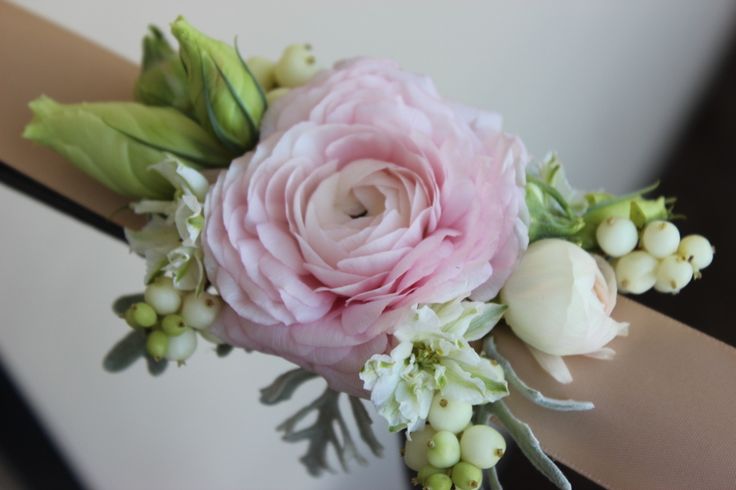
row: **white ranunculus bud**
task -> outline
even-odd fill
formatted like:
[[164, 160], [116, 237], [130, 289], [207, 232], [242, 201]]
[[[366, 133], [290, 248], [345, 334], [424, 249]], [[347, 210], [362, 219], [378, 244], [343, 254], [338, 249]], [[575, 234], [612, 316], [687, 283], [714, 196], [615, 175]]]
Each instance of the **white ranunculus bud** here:
[[611, 350], [605, 347], [615, 336], [627, 334], [628, 324], [615, 321], [609, 316], [615, 305], [617, 293], [615, 275], [609, 264], [601, 258], [591, 255], [578, 246], [560, 239], [544, 239], [531, 245], [506, 283], [501, 293], [502, 300], [507, 306], [505, 318], [515, 334], [528, 344], [532, 353], [542, 367], [560, 382], [570, 382], [572, 378], [561, 356], [570, 355], [590, 355], [596, 357], [610, 357]]

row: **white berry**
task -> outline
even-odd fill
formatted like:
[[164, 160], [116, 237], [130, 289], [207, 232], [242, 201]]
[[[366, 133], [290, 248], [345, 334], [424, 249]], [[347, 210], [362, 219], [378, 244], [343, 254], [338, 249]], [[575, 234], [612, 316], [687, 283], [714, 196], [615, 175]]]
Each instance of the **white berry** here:
[[653, 287], [656, 281], [656, 273], [658, 264], [658, 260], [648, 253], [643, 251], [634, 251], [618, 259], [615, 265], [615, 272], [618, 288], [623, 292], [634, 294], [641, 294], [647, 291]]
[[160, 315], [166, 315], [176, 313], [179, 309], [181, 305], [181, 297], [179, 291], [175, 288], [171, 279], [167, 277], [160, 277], [151, 284], [147, 286], [144, 292], [145, 301]]
[[446, 431], [454, 433], [459, 433], [467, 426], [471, 419], [473, 414], [472, 405], [466, 402], [452, 400], [438, 393], [433, 399], [428, 416], [428, 420], [434, 429], [441, 431]]
[[626, 218], [610, 217], [601, 222], [598, 227], [596, 233], [596, 237], [599, 247], [608, 255], [612, 257], [620, 257], [634, 250], [638, 241], [638, 232], [636, 227], [632, 221]]
[[167, 360], [172, 361], [182, 362], [189, 358], [195, 351], [197, 344], [197, 335], [192, 329], [187, 328], [184, 332], [176, 336], [168, 338], [168, 347], [165, 355]]
[[285, 87], [276, 88], [271, 90], [267, 92], [266, 96], [269, 106], [272, 105], [279, 99], [288, 93], [291, 89]]
[[286, 87], [291, 88], [303, 85], [309, 81], [318, 70], [315, 56], [312, 54], [310, 45], [291, 45], [286, 48], [274, 68], [274, 73], [276, 81], [280, 87]]
[[411, 440], [407, 440], [404, 449], [404, 462], [409, 468], [415, 471], [419, 471], [428, 464], [427, 455], [427, 445], [436, 432], [432, 427], [426, 426], [423, 430], [415, 432], [411, 434]]
[[494, 466], [505, 452], [506, 448], [506, 443], [502, 435], [496, 430], [486, 425], [474, 425], [464, 431], [460, 439], [461, 453], [461, 459], [482, 469], [487, 469]]
[[680, 235], [676, 226], [670, 222], [657, 220], [650, 223], [646, 226], [642, 235], [642, 245], [644, 249], [656, 258], [663, 258], [673, 254], [677, 251], [680, 240]]
[[684, 257], [693, 267], [695, 271], [699, 271], [709, 266], [713, 260], [714, 250], [710, 242], [704, 237], [700, 235], [688, 235], [682, 239], [678, 248], [678, 254]]
[[221, 300], [216, 296], [206, 293], [202, 293], [198, 295], [195, 293], [191, 293], [184, 298], [181, 314], [187, 326], [197, 329], [203, 329], [209, 327], [215, 320], [221, 308]]
[[275, 63], [272, 61], [266, 58], [258, 56], [247, 58], [246, 63], [252, 75], [258, 82], [263, 90], [266, 92], [272, 89], [275, 84], [274, 71]]
[[657, 277], [655, 285], [655, 289], [660, 292], [676, 294], [691, 281], [693, 274], [693, 269], [690, 263], [684, 257], [677, 255], [672, 255], [663, 259], [660, 263], [657, 269]]

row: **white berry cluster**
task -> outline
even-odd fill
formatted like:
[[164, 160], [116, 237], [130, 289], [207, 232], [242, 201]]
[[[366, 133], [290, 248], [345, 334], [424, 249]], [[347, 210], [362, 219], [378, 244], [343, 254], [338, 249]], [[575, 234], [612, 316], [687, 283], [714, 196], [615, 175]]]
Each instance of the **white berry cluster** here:
[[505, 452], [506, 444], [502, 434], [487, 425], [472, 425], [473, 408], [471, 404], [447, 398], [439, 393], [433, 399], [428, 418], [429, 423], [423, 430], [413, 433], [404, 448], [404, 460], [407, 466], [417, 472], [414, 483], [421, 484], [425, 490], [450, 490], [454, 487], [459, 490], [475, 490], [481, 488], [483, 477], [483, 470], [493, 467]]
[[222, 304], [219, 297], [206, 293], [191, 292], [184, 295], [174, 285], [171, 278], [160, 277], [147, 287], [144, 293], [144, 301], [131, 305], [125, 313], [126, 322], [133, 328], [147, 330], [146, 351], [155, 360], [165, 359], [182, 363], [194, 353], [197, 343], [197, 331], [206, 336], [206, 329], [211, 326], [218, 314]]
[[675, 225], [668, 221], [656, 220], [649, 223], [640, 231], [630, 219], [617, 217], [609, 217], [600, 223], [596, 232], [597, 243], [601, 250], [614, 259], [614, 268], [619, 289], [624, 293], [641, 294], [653, 288], [659, 292], [676, 294], [694, 278], [700, 278], [700, 271], [712, 263], [714, 250], [709, 241], [701, 235], [689, 235], [681, 239], [679, 231]]
[[272, 104], [291, 89], [305, 84], [318, 72], [319, 66], [309, 44], [294, 44], [287, 47], [276, 62], [260, 56], [251, 57], [246, 60], [249, 69], [266, 93], [268, 103]]

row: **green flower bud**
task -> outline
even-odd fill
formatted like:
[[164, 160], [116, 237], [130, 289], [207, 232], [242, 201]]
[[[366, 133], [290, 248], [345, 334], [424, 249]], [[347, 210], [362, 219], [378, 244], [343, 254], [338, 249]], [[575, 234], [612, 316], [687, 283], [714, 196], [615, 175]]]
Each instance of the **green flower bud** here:
[[186, 82], [186, 73], [180, 58], [177, 53], [167, 41], [161, 31], [156, 26], [149, 26], [149, 34], [143, 39], [143, 52], [142, 69], [134, 89], [135, 99], [147, 105], [162, 106], [169, 106], [185, 113], [190, 113], [192, 109]]
[[47, 97], [43, 96], [29, 103], [35, 117], [25, 129], [23, 136], [38, 143], [48, 146], [69, 160], [82, 170], [116, 192], [134, 198], [169, 199], [173, 194], [174, 188], [158, 172], [150, 171], [149, 167], [173, 155], [186, 165], [197, 168], [201, 166], [226, 166], [230, 161], [230, 155], [205, 131], [194, 122], [174, 109], [145, 106], [141, 104], [126, 102], [60, 104]]
[[242, 153], [252, 148], [258, 140], [258, 129], [267, 104], [263, 90], [235, 48], [204, 35], [188, 23], [183, 17], [179, 17], [171, 25], [172, 32], [180, 44], [180, 53], [187, 75], [189, 94], [197, 120], [221, 141], [226, 148], [236, 153]]

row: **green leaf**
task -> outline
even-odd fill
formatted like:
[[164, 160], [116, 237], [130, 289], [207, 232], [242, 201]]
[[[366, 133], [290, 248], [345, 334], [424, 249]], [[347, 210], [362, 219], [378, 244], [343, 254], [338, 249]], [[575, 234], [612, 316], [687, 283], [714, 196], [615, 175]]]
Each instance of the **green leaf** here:
[[136, 303], [144, 301], [144, 297], [143, 293], [135, 293], [137, 294], [124, 295], [117, 298], [114, 302], [112, 306], [113, 311], [120, 317], [124, 316], [129, 307]]
[[114, 345], [103, 360], [103, 366], [106, 371], [113, 373], [119, 372], [129, 367], [145, 353], [146, 336], [143, 331], [136, 330], [130, 332]]

